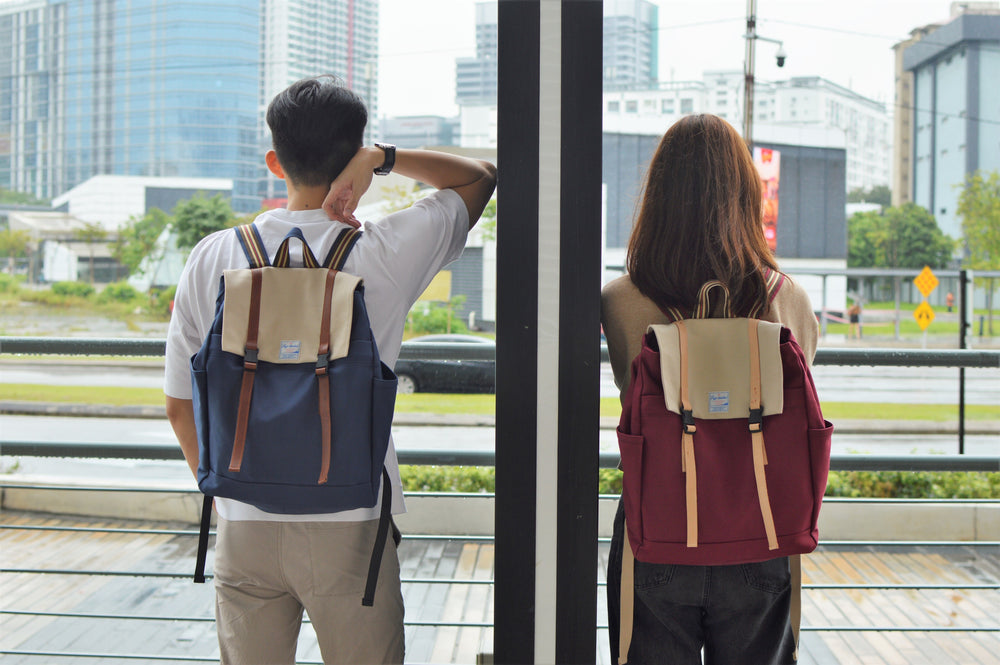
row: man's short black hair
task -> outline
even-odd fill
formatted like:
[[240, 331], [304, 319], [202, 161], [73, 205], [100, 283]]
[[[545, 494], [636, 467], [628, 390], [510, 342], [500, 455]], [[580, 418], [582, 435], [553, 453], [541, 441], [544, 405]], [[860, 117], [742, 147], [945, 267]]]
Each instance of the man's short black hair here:
[[321, 76], [297, 81], [276, 96], [269, 105], [266, 118], [272, 134], [273, 146], [285, 175], [296, 185], [307, 186], [329, 185], [361, 147], [368, 114], [364, 103], [359, 96], [343, 85], [334, 76]]

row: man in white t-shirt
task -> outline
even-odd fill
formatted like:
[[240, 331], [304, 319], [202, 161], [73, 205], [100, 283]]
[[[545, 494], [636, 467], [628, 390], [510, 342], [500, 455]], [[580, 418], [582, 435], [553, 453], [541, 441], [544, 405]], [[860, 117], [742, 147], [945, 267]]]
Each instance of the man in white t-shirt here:
[[[381, 359], [392, 368], [398, 358], [407, 311], [441, 268], [461, 255], [469, 229], [475, 224], [495, 189], [495, 168], [489, 163], [432, 151], [398, 150], [392, 145], [362, 146], [367, 110], [359, 97], [329, 76], [300, 80], [275, 97], [266, 113], [274, 148], [266, 153], [267, 167], [288, 186], [288, 208], [264, 212], [255, 221], [270, 256], [291, 228], [300, 228], [313, 252], [322, 257], [345, 226], [360, 226], [353, 213], [374, 176], [396, 172], [440, 190], [410, 207], [365, 226], [343, 269], [364, 279], [366, 306]], [[402, 663], [404, 652], [403, 607], [395, 542], [387, 541], [373, 606], [364, 608], [357, 600], [364, 588], [380, 506], [329, 514], [289, 515], [267, 513], [243, 502], [217, 498], [219, 521], [214, 568], [217, 624], [222, 663], [294, 663], [303, 609], [309, 613], [326, 663]], [[191, 251], [178, 285], [167, 339], [165, 385], [167, 415], [193, 473], [197, 473], [199, 452], [193, 412], [189, 359], [200, 347], [212, 323], [220, 278], [224, 270], [248, 265], [234, 230], [223, 230], [206, 237]], [[392, 512], [405, 511], [394, 447], [390, 439], [386, 465], [392, 484]]]

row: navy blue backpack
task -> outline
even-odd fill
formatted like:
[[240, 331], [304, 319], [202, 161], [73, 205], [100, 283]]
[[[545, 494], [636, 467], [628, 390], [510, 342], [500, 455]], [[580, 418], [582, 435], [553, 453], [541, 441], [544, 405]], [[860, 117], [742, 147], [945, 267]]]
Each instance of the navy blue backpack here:
[[[254, 224], [234, 228], [250, 267], [225, 271], [221, 280], [214, 321], [201, 349], [191, 358], [194, 412], [199, 444], [198, 486], [205, 495], [195, 581], [203, 582], [212, 497], [225, 497], [245, 502], [267, 512], [285, 514], [330, 513], [375, 506], [382, 486], [381, 515], [363, 604], [371, 606], [382, 552], [391, 520], [391, 486], [385, 464], [397, 386], [395, 374], [380, 359], [365, 306], [362, 279], [340, 270], [361, 232], [346, 228], [334, 243], [322, 265], [317, 261], [298, 227], [287, 233], [271, 262]], [[304, 268], [289, 268], [289, 242], [294, 239], [301, 241]]]

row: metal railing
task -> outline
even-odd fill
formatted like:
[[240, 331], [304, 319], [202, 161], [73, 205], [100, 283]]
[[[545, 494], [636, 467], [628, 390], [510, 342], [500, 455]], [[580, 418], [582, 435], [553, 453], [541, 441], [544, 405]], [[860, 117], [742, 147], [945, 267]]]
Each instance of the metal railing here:
[[[1000, 351], [972, 350], [819, 349], [816, 358], [816, 365], [973, 367], [1000, 368]], [[18, 456], [181, 460], [182, 456], [178, 446], [164, 445], [15, 441], [0, 441], [4, 455]], [[0, 353], [155, 356], [164, 354], [163, 340], [15, 338], [0, 338]], [[1000, 471], [1000, 456], [937, 455], [917, 456], [834, 455], [830, 467], [835, 470], [962, 471]], [[215, 621], [207, 616], [172, 616], [77, 612], [43, 612], [3, 607], [0, 615], [118, 621], [150, 621], [203, 623]], [[402, 450], [397, 452], [400, 464], [419, 464], [493, 466], [493, 451], [434, 451]], [[997, 591], [1000, 583], [957, 584], [868, 584], [805, 584], [805, 590], [907, 591], [934, 589]], [[0, 574], [145, 577], [171, 579], [191, 576], [181, 572], [4, 567]], [[941, 626], [889, 625], [885, 626], [803, 626], [803, 631], [842, 632], [1000, 632], [1000, 626]], [[62, 657], [188, 662], [213, 662], [214, 658], [195, 656], [11, 650], [0, 653], [43, 658]], [[3, 530], [66, 531], [197, 537], [197, 530], [66, 527], [37, 525], [0, 525]], [[999, 547], [1000, 542], [992, 541], [824, 541], [825, 546], [934, 547]], [[470, 345], [428, 345], [403, 349], [413, 357], [492, 358], [492, 348], [483, 349]], [[188, 490], [62, 486], [44, 486], [45, 491], [169, 492], [192, 493]], [[467, 579], [404, 577], [403, 584], [492, 585], [492, 579]], [[407, 620], [406, 626], [437, 628], [450, 627], [491, 628], [489, 622], [417, 621]], [[406, 535], [406, 541], [454, 539], [492, 543], [491, 536]], [[617, 454], [604, 453], [600, 461], [603, 469], [617, 466]], [[2, 482], [0, 489], [41, 489], [39, 485]]]

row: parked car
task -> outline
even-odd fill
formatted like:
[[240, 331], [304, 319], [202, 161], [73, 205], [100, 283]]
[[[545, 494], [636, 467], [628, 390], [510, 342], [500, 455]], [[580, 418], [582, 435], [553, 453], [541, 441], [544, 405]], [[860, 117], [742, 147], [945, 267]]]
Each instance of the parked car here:
[[404, 341], [395, 369], [399, 382], [398, 389], [399, 393], [429, 392], [446, 393], [495, 393], [495, 342], [491, 339], [469, 335], [456, 334], [425, 335]]

